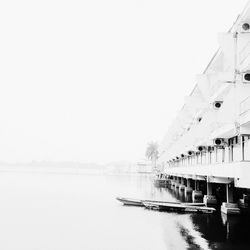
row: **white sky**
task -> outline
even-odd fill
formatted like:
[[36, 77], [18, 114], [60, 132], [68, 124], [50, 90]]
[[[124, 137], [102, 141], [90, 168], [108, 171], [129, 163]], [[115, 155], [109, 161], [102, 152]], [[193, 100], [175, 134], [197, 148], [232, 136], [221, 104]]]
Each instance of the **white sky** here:
[[155, 139], [160, 142], [184, 101], [184, 97], [190, 93], [195, 83], [195, 75], [202, 72], [218, 47], [217, 40], [217, 33], [227, 31], [233, 23], [236, 17], [243, 9], [248, 0], [177, 0], [173, 1], [165, 0], [62, 0], [22, 1], [2, 0], [0, 4], [0, 161], [69, 160], [102, 163], [119, 160], [138, 160], [143, 158], [147, 142]]

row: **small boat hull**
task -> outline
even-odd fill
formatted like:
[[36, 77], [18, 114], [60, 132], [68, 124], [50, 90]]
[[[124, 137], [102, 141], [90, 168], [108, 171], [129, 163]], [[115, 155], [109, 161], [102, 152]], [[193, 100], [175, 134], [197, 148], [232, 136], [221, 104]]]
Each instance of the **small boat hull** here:
[[143, 206], [142, 200], [137, 199], [125, 198], [117, 197], [116, 199], [121, 202], [125, 205], [130, 206], [139, 206], [143, 207], [144, 205]]
[[182, 204], [159, 203], [155, 202], [143, 202], [144, 206], [149, 209], [157, 210], [162, 211], [183, 212], [188, 213], [194, 212], [197, 213], [212, 213], [216, 211], [216, 209], [208, 207], [195, 206], [191, 205], [193, 206]]
[[166, 204], [173, 204], [189, 206], [205, 206], [205, 203], [186, 203], [176, 202], [164, 201], [148, 200], [144, 200], [131, 198], [117, 197], [116, 199], [121, 202], [125, 205], [132, 206], [144, 206], [144, 203], [149, 203]]

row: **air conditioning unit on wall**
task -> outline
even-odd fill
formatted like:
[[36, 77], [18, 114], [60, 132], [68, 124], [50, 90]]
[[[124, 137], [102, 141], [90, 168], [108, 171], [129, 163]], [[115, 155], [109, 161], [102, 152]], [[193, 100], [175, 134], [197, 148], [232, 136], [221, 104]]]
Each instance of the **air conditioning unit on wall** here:
[[245, 20], [245, 21], [241, 23], [240, 28], [240, 32], [245, 33], [246, 32], [250, 32], [250, 20]]
[[188, 151], [188, 155], [191, 156], [194, 154], [194, 151], [190, 151], [192, 150]]
[[214, 151], [214, 147], [212, 146], [208, 146], [207, 150], [209, 151], [207, 152], [211, 152]]
[[205, 146], [201, 146], [201, 145], [197, 147], [197, 150], [200, 152], [205, 151], [206, 147]]
[[221, 108], [223, 101], [214, 101], [213, 104], [213, 108], [217, 110]]
[[245, 71], [247, 72], [243, 72], [242, 75], [242, 82], [245, 83], [250, 83], [250, 71]]
[[217, 138], [213, 140], [214, 145], [217, 146], [224, 146], [226, 143], [225, 139], [221, 138]]

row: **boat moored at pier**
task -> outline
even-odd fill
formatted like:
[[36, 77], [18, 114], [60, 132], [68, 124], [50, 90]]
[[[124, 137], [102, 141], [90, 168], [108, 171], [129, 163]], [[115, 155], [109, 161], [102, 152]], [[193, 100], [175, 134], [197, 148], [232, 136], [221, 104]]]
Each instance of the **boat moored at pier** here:
[[178, 204], [163, 203], [155, 202], [143, 202], [144, 206], [149, 209], [157, 210], [162, 211], [183, 212], [187, 212], [206, 213], [213, 213], [217, 210], [215, 208], [205, 207], [200, 206], [196, 205]]
[[177, 205], [194, 206], [205, 206], [205, 203], [185, 203], [169, 201], [150, 200], [137, 199], [133, 198], [129, 198], [117, 197], [116, 199], [121, 202], [125, 205], [130, 206], [145, 206], [145, 203], [163, 204], [167, 204], [171, 205], [172, 204]]

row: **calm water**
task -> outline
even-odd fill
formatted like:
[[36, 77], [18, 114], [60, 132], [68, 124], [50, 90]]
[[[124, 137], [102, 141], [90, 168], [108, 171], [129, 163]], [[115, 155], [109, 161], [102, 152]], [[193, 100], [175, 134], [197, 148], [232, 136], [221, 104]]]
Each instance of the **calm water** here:
[[149, 177], [140, 175], [129, 175], [117, 176], [56, 173], [6, 172], [0, 172], [0, 202], [0, 249], [51, 250], [79, 250], [106, 250], [134, 250], [193, 249], [250, 249], [250, 219], [237, 217], [225, 218], [219, 215], [181, 214], [151, 211], [138, 207], [125, 207], [115, 200], [115, 196], [122, 196], [161, 199], [175, 201], [174, 196], [168, 190], [154, 187]]

